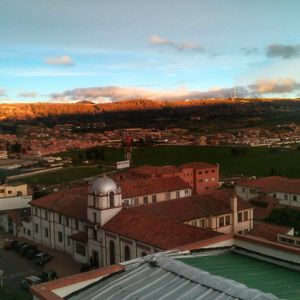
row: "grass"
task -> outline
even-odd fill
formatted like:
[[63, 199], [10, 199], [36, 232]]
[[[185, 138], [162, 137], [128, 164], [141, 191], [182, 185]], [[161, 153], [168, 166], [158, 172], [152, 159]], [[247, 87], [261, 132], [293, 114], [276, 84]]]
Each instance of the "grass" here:
[[282, 151], [275, 153], [270, 153], [270, 149], [263, 147], [246, 147], [246, 155], [237, 157], [231, 155], [231, 147], [225, 147], [219, 146], [215, 147], [205, 146], [165, 146], [163, 147], [157, 147], [136, 149], [133, 154], [133, 160], [135, 165], [151, 164], [154, 165], [178, 165], [189, 162], [196, 161], [203, 161], [220, 164], [220, 171], [223, 176], [235, 176], [243, 174], [247, 175], [266, 176], [270, 175], [271, 168], [279, 174], [283, 176], [294, 177], [300, 177], [300, 170], [299, 166], [300, 162], [300, 151], [292, 149], [283, 149]]
[[[241, 175], [256, 176], [269, 176], [272, 171], [279, 175], [296, 178], [300, 176], [300, 151], [293, 149], [284, 148], [280, 151], [273, 153], [267, 147], [245, 147], [247, 153], [243, 156], [233, 156], [231, 153], [231, 147], [219, 146], [159, 146], [157, 147], [145, 147], [134, 149], [133, 154], [133, 165], [136, 166], [147, 164], [152, 165], [179, 165], [194, 161], [202, 161], [220, 164], [220, 171], [223, 176], [237, 176]], [[53, 184], [62, 184], [101, 174], [103, 172], [103, 168], [87, 166], [76, 166], [45, 174], [32, 176], [21, 180], [31, 185], [42, 184], [48, 185]], [[113, 166], [117, 161], [124, 160], [124, 149], [108, 148], [105, 148], [105, 159], [104, 163], [109, 166]], [[80, 152], [85, 150], [72, 150], [64, 153], [62, 156], [78, 157]], [[111, 171], [111, 167], [107, 167], [105, 171]]]
[[43, 184], [41, 185], [63, 184], [89, 177], [99, 175], [103, 173], [103, 169], [102, 168], [87, 166], [83, 166], [81, 167], [70, 167], [62, 169], [48, 173], [26, 177], [18, 180], [26, 183], [32, 185]]

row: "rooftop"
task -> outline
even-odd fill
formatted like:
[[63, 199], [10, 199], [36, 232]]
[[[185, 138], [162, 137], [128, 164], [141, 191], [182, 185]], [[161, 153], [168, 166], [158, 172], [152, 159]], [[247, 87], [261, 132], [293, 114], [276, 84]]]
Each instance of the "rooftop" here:
[[211, 273], [212, 274], [220, 276], [234, 280], [244, 284], [250, 288], [258, 289], [266, 293], [271, 293], [282, 299], [294, 300], [299, 299], [300, 291], [299, 286], [300, 276], [300, 272], [296, 271], [254, 258], [232, 252], [230, 252], [225, 254], [224, 253], [217, 255], [193, 256], [189, 258], [182, 258], [181, 261], [192, 266]]
[[176, 190], [191, 189], [190, 185], [180, 178], [181, 177], [173, 176], [172, 177], [152, 178], [140, 179], [121, 181], [120, 180], [119, 184], [121, 188], [122, 196], [123, 199], [128, 198], [159, 193], [163, 192], [178, 191]]
[[292, 179], [284, 177], [278, 176], [271, 176], [267, 177], [264, 177], [256, 179], [244, 179], [236, 181], [236, 185], [240, 186], [244, 186], [256, 188], [260, 189], [263, 192], [274, 192], [279, 191], [277, 192], [293, 193], [300, 194], [300, 179]]
[[160, 217], [154, 214], [146, 213], [134, 208], [123, 208], [118, 214], [102, 226], [104, 230], [121, 235], [164, 250], [173, 249], [177, 247], [222, 235], [219, 233], [184, 224]]
[[85, 300], [98, 299], [182, 299], [199, 299], [207, 300], [220, 299], [224, 300], [243, 299], [247, 300], [254, 299], [258, 300], [277, 299], [275, 296], [253, 289], [251, 289], [238, 282], [210, 274], [202, 270], [191, 267], [186, 264], [161, 254], [151, 256], [142, 258], [125, 265], [126, 269], [98, 281], [65, 297], [65, 299], [76, 300], [87, 299]]
[[88, 185], [81, 185], [83, 186], [78, 186], [70, 188], [66, 188], [38, 199], [30, 202], [31, 205], [53, 211], [58, 212], [67, 216], [76, 218], [82, 220], [87, 220], [87, 214], [86, 212], [87, 208], [87, 198], [89, 187]]

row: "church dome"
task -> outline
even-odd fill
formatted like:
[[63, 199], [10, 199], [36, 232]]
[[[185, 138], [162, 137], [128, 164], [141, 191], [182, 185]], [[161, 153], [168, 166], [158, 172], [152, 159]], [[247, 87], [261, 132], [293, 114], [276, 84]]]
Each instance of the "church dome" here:
[[115, 181], [107, 177], [101, 177], [103, 178], [99, 178], [93, 182], [91, 189], [91, 192], [93, 192], [97, 195], [101, 195], [100, 194], [104, 195], [108, 195], [108, 193], [112, 191], [115, 193], [117, 193], [118, 189], [116, 184]]

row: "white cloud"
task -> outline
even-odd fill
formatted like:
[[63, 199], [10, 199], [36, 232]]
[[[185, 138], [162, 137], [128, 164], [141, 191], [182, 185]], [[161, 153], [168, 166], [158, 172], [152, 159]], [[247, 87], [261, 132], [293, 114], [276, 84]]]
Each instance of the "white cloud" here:
[[0, 97], [2, 97], [6, 96], [6, 90], [2, 88], [0, 88]]
[[180, 43], [169, 40], [158, 35], [152, 35], [149, 40], [150, 40], [150, 44], [154, 46], [167, 47], [176, 50], [180, 52], [188, 51], [203, 52], [204, 50], [204, 48], [202, 46], [198, 45], [188, 42], [180, 42]]
[[45, 63], [51, 65], [57, 65], [70, 66], [74, 65], [74, 61], [73, 60], [70, 56], [66, 55], [62, 55], [62, 56], [53, 57], [49, 57], [45, 59]]

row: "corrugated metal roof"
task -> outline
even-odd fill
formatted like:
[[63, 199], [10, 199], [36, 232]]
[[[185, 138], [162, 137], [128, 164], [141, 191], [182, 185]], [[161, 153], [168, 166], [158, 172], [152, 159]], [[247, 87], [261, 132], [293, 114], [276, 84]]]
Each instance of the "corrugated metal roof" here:
[[115, 300], [136, 299], [168, 299], [172, 300], [176, 299], [223, 300], [243, 299], [248, 300], [269, 300], [278, 298], [271, 294], [267, 294], [255, 289], [251, 289], [240, 283], [221, 277], [212, 275], [209, 273], [192, 267], [164, 255], [159, 254], [139, 259], [128, 265], [124, 271], [103, 279], [73, 294], [66, 297], [66, 299], [73, 300], [90, 300], [111, 299]]

